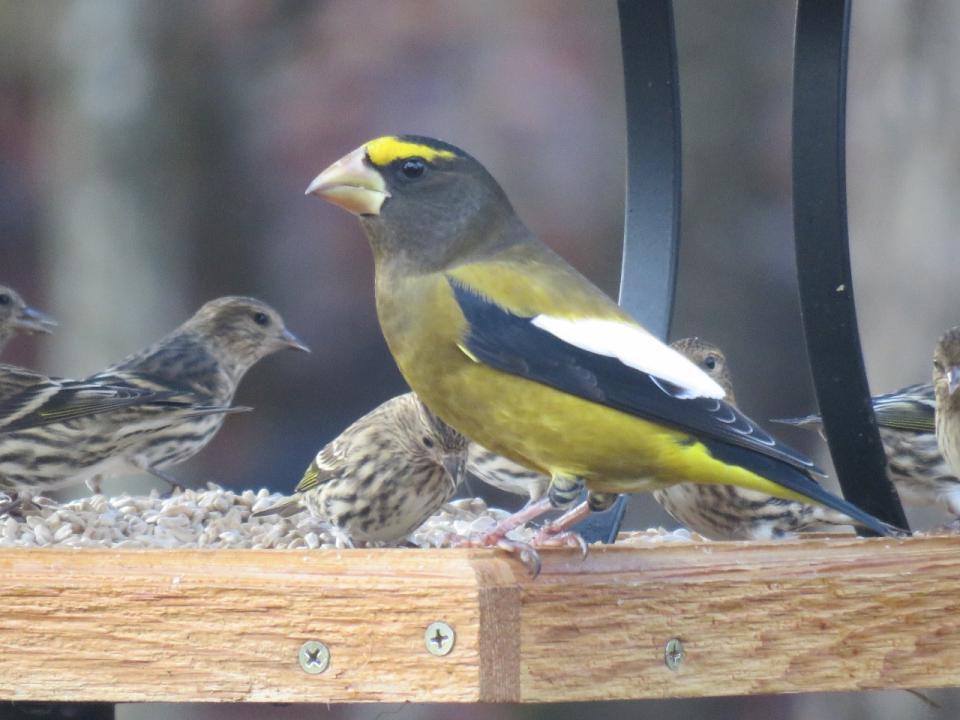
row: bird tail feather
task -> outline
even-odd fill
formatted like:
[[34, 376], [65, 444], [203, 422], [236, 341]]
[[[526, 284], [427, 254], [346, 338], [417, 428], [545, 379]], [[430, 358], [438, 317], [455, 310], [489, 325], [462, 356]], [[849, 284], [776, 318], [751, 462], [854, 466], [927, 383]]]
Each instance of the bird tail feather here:
[[814, 414], [807, 416], [788, 418], [771, 419], [769, 422], [796, 427], [812, 428], [821, 425], [822, 421], [819, 415]]
[[223, 415], [227, 415], [253, 411], [253, 408], [248, 406], [194, 406], [186, 409], [181, 417], [188, 418], [192, 418], [218, 414]]
[[856, 524], [885, 537], [894, 537], [908, 534], [905, 530], [880, 520], [853, 504], [829, 492], [810, 477], [796, 467], [767, 456], [724, 443], [707, 443], [708, 447], [714, 458], [723, 462], [741, 467], [757, 475], [764, 480], [779, 486], [803, 498], [847, 516]]
[[283, 517], [289, 517], [299, 512], [303, 509], [298, 496], [288, 498], [262, 510], [252, 513], [252, 517], [262, 517], [279, 514]]

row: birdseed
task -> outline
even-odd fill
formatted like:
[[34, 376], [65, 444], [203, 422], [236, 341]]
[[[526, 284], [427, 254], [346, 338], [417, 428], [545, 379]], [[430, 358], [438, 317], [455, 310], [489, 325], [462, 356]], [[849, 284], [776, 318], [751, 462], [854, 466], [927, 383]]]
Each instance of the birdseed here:
[[[236, 492], [211, 484], [204, 489], [186, 489], [164, 497], [155, 491], [145, 496], [120, 495], [111, 497], [95, 495], [61, 503], [45, 497], [24, 495], [18, 508], [6, 517], [0, 517], [0, 547], [201, 548], [313, 549], [350, 547], [351, 543], [343, 533], [304, 510], [291, 516], [271, 515], [252, 518], [252, 513], [283, 501], [285, 496], [265, 490]], [[448, 544], [452, 538], [478, 535], [490, 530], [510, 513], [488, 506], [481, 498], [465, 498], [448, 503], [409, 536], [405, 544], [425, 548]], [[657, 529], [631, 535], [631, 544], [696, 541], [700, 537], [685, 530], [669, 532]], [[511, 532], [509, 538], [523, 542], [532, 542], [537, 528], [521, 527]]]

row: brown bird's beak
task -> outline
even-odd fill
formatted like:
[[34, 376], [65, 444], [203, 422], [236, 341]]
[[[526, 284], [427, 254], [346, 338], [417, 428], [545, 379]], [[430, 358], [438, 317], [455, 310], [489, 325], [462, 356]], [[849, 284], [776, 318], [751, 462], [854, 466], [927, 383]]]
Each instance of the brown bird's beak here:
[[281, 335], [282, 340], [285, 346], [291, 349], [303, 352], [310, 353], [311, 349], [307, 346], [295, 335], [290, 331], [285, 328]]
[[24, 307], [18, 316], [13, 322], [13, 326], [19, 330], [31, 333], [39, 333], [50, 334], [57, 323], [53, 318], [40, 311], [30, 307]]
[[948, 388], [949, 395], [953, 395], [960, 387], [960, 366], [955, 365], [948, 368], [947, 374]]
[[390, 197], [383, 178], [366, 160], [366, 147], [362, 146], [336, 162], [318, 175], [309, 185], [304, 194], [314, 194], [356, 215], [378, 215], [385, 200]]
[[453, 481], [455, 485], [459, 485], [465, 472], [466, 460], [465, 455], [461, 453], [444, 456], [442, 463], [447, 473]]

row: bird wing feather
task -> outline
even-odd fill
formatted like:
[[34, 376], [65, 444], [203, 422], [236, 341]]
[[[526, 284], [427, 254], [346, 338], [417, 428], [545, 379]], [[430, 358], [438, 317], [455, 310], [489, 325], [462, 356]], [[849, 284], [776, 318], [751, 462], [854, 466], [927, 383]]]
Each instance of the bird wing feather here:
[[933, 384], [917, 384], [892, 393], [873, 398], [873, 406], [877, 421], [881, 427], [927, 433], [935, 433], [935, 416], [936, 404]]
[[118, 378], [116, 383], [106, 382], [106, 376], [80, 381], [51, 378], [25, 369], [5, 365], [0, 368], [0, 433], [7, 433], [106, 413], [133, 406], [162, 406], [184, 412], [183, 418], [211, 414], [223, 414], [247, 411], [246, 407], [226, 407], [208, 403], [208, 399], [187, 392], [173, 391], [159, 391], [151, 388], [135, 387]]
[[142, 403], [148, 397], [156, 394], [125, 387], [117, 387], [94, 382], [76, 381], [53, 378], [16, 366], [2, 365], [0, 369], [0, 434], [98, 414]]
[[[923, 433], [935, 433], [935, 412], [936, 404], [934, 388], [930, 382], [909, 386], [893, 392], [873, 397], [872, 402], [877, 424], [881, 427]], [[802, 417], [775, 419], [771, 422], [799, 427], [816, 428], [822, 426], [822, 418], [818, 413]]]
[[[737, 409], [719, 398], [695, 394], [689, 386], [682, 386], [625, 362], [611, 352], [600, 353], [575, 345], [545, 329], [544, 323], [535, 322], [537, 316], [525, 317], [512, 313], [456, 279], [448, 279], [467, 324], [462, 348], [472, 358], [502, 371], [519, 375], [570, 394], [646, 419], [660, 422], [689, 433], [702, 441], [713, 441], [745, 449], [790, 465], [806, 473], [824, 474], [809, 459], [778, 441]], [[628, 330], [622, 335], [627, 342], [636, 339], [636, 333]], [[622, 350], [623, 357], [634, 357], [633, 351]], [[608, 337], [607, 348], [613, 347]]]

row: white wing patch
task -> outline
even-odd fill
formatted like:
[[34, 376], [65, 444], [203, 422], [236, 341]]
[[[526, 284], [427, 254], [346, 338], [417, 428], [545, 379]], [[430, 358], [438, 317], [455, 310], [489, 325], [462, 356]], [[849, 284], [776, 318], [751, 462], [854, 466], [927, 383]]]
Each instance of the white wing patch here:
[[725, 395], [723, 389], [694, 363], [641, 328], [621, 321], [592, 318], [571, 320], [541, 314], [531, 320], [533, 325], [578, 348], [596, 354], [615, 358], [626, 365], [679, 388], [679, 393], [663, 387], [664, 391], [683, 399], [705, 398], [722, 399]]

